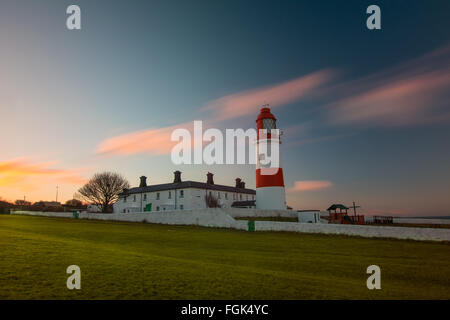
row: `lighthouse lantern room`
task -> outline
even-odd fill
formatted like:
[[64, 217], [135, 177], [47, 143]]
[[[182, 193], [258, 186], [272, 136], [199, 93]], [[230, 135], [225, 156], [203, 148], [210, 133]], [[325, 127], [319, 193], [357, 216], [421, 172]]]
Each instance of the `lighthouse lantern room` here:
[[[261, 110], [259, 115], [256, 121], [257, 125], [256, 158], [256, 209], [277, 210], [286, 210], [285, 189], [284, 185], [283, 172], [280, 159], [278, 161], [278, 168], [271, 167], [269, 172], [260, 164], [261, 156], [260, 150], [264, 147], [264, 150], [271, 152], [273, 143], [277, 143], [278, 150], [281, 143], [278, 135], [272, 137], [271, 130], [273, 129], [277, 129], [276, 122], [277, 120], [266, 105]], [[263, 133], [264, 128], [267, 132]]]

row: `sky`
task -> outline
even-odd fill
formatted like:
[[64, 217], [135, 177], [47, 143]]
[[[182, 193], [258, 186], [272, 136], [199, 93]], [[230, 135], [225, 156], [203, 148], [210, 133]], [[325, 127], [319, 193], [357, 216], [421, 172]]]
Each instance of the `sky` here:
[[[58, 201], [68, 200], [95, 172], [112, 171], [125, 175], [132, 186], [137, 186], [141, 175], [147, 176], [149, 185], [173, 181], [173, 171], [180, 170], [184, 180], [206, 181], [206, 172], [213, 172], [215, 183], [233, 186], [235, 177], [241, 177], [251, 189], [255, 187], [254, 165], [173, 165], [170, 156], [170, 134], [174, 128], [189, 126], [195, 119], [217, 128], [252, 128], [262, 105], [269, 104], [283, 132], [281, 152], [288, 205], [296, 209], [325, 209], [334, 202], [349, 205], [354, 201], [361, 206], [361, 213], [423, 216], [450, 215], [450, 105], [450, 26], [448, 1], [140, 1], [49, 1], [1, 0], [0, 9], [0, 198], [11, 201], [25, 198], [30, 201], [55, 200], [58, 185]], [[76, 3], [81, 9], [81, 30], [66, 29], [67, 7]], [[381, 30], [368, 30], [366, 8], [374, 3], [381, 8]]]

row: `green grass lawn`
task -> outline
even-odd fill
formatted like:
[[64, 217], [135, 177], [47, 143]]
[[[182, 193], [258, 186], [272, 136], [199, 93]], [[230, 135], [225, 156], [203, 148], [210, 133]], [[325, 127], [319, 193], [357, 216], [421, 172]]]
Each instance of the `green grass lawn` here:
[[[80, 220], [8, 215], [0, 215], [0, 299], [247, 299], [421, 299], [425, 298], [450, 299], [450, 244], [380, 239], [273, 232], [247, 232], [224, 229]], [[368, 290], [366, 286], [366, 267], [373, 264], [380, 265], [382, 290]], [[66, 285], [66, 267], [73, 264], [81, 267], [81, 290], [67, 290]]]

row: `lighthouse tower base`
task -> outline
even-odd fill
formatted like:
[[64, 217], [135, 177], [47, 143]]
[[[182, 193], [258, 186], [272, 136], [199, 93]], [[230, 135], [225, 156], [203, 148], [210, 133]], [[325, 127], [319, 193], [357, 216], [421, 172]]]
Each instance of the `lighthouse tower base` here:
[[264, 187], [256, 188], [256, 209], [275, 210], [286, 210], [287, 208], [285, 200], [285, 191], [284, 187], [276, 186], [272, 187]]

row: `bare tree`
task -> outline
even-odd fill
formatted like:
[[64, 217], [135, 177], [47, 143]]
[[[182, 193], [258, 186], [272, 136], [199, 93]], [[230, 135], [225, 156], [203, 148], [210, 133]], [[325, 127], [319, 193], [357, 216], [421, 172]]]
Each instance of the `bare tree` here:
[[209, 208], [220, 208], [221, 206], [218, 199], [213, 195], [211, 193], [206, 195], [205, 194], [205, 199], [206, 207]]
[[31, 204], [31, 202], [23, 200], [19, 200], [21, 199], [15, 201], [15, 205], [20, 206], [30, 206]]
[[118, 199], [118, 194], [122, 192], [124, 188], [129, 189], [129, 182], [121, 175], [117, 173], [110, 172], [96, 173], [83, 187], [78, 190], [79, 194], [87, 201], [91, 203], [100, 207], [104, 213], [108, 212], [108, 208]]
[[75, 199], [69, 199], [71, 200], [67, 200], [65, 204], [68, 206], [75, 207], [81, 207], [83, 205], [81, 200]]

